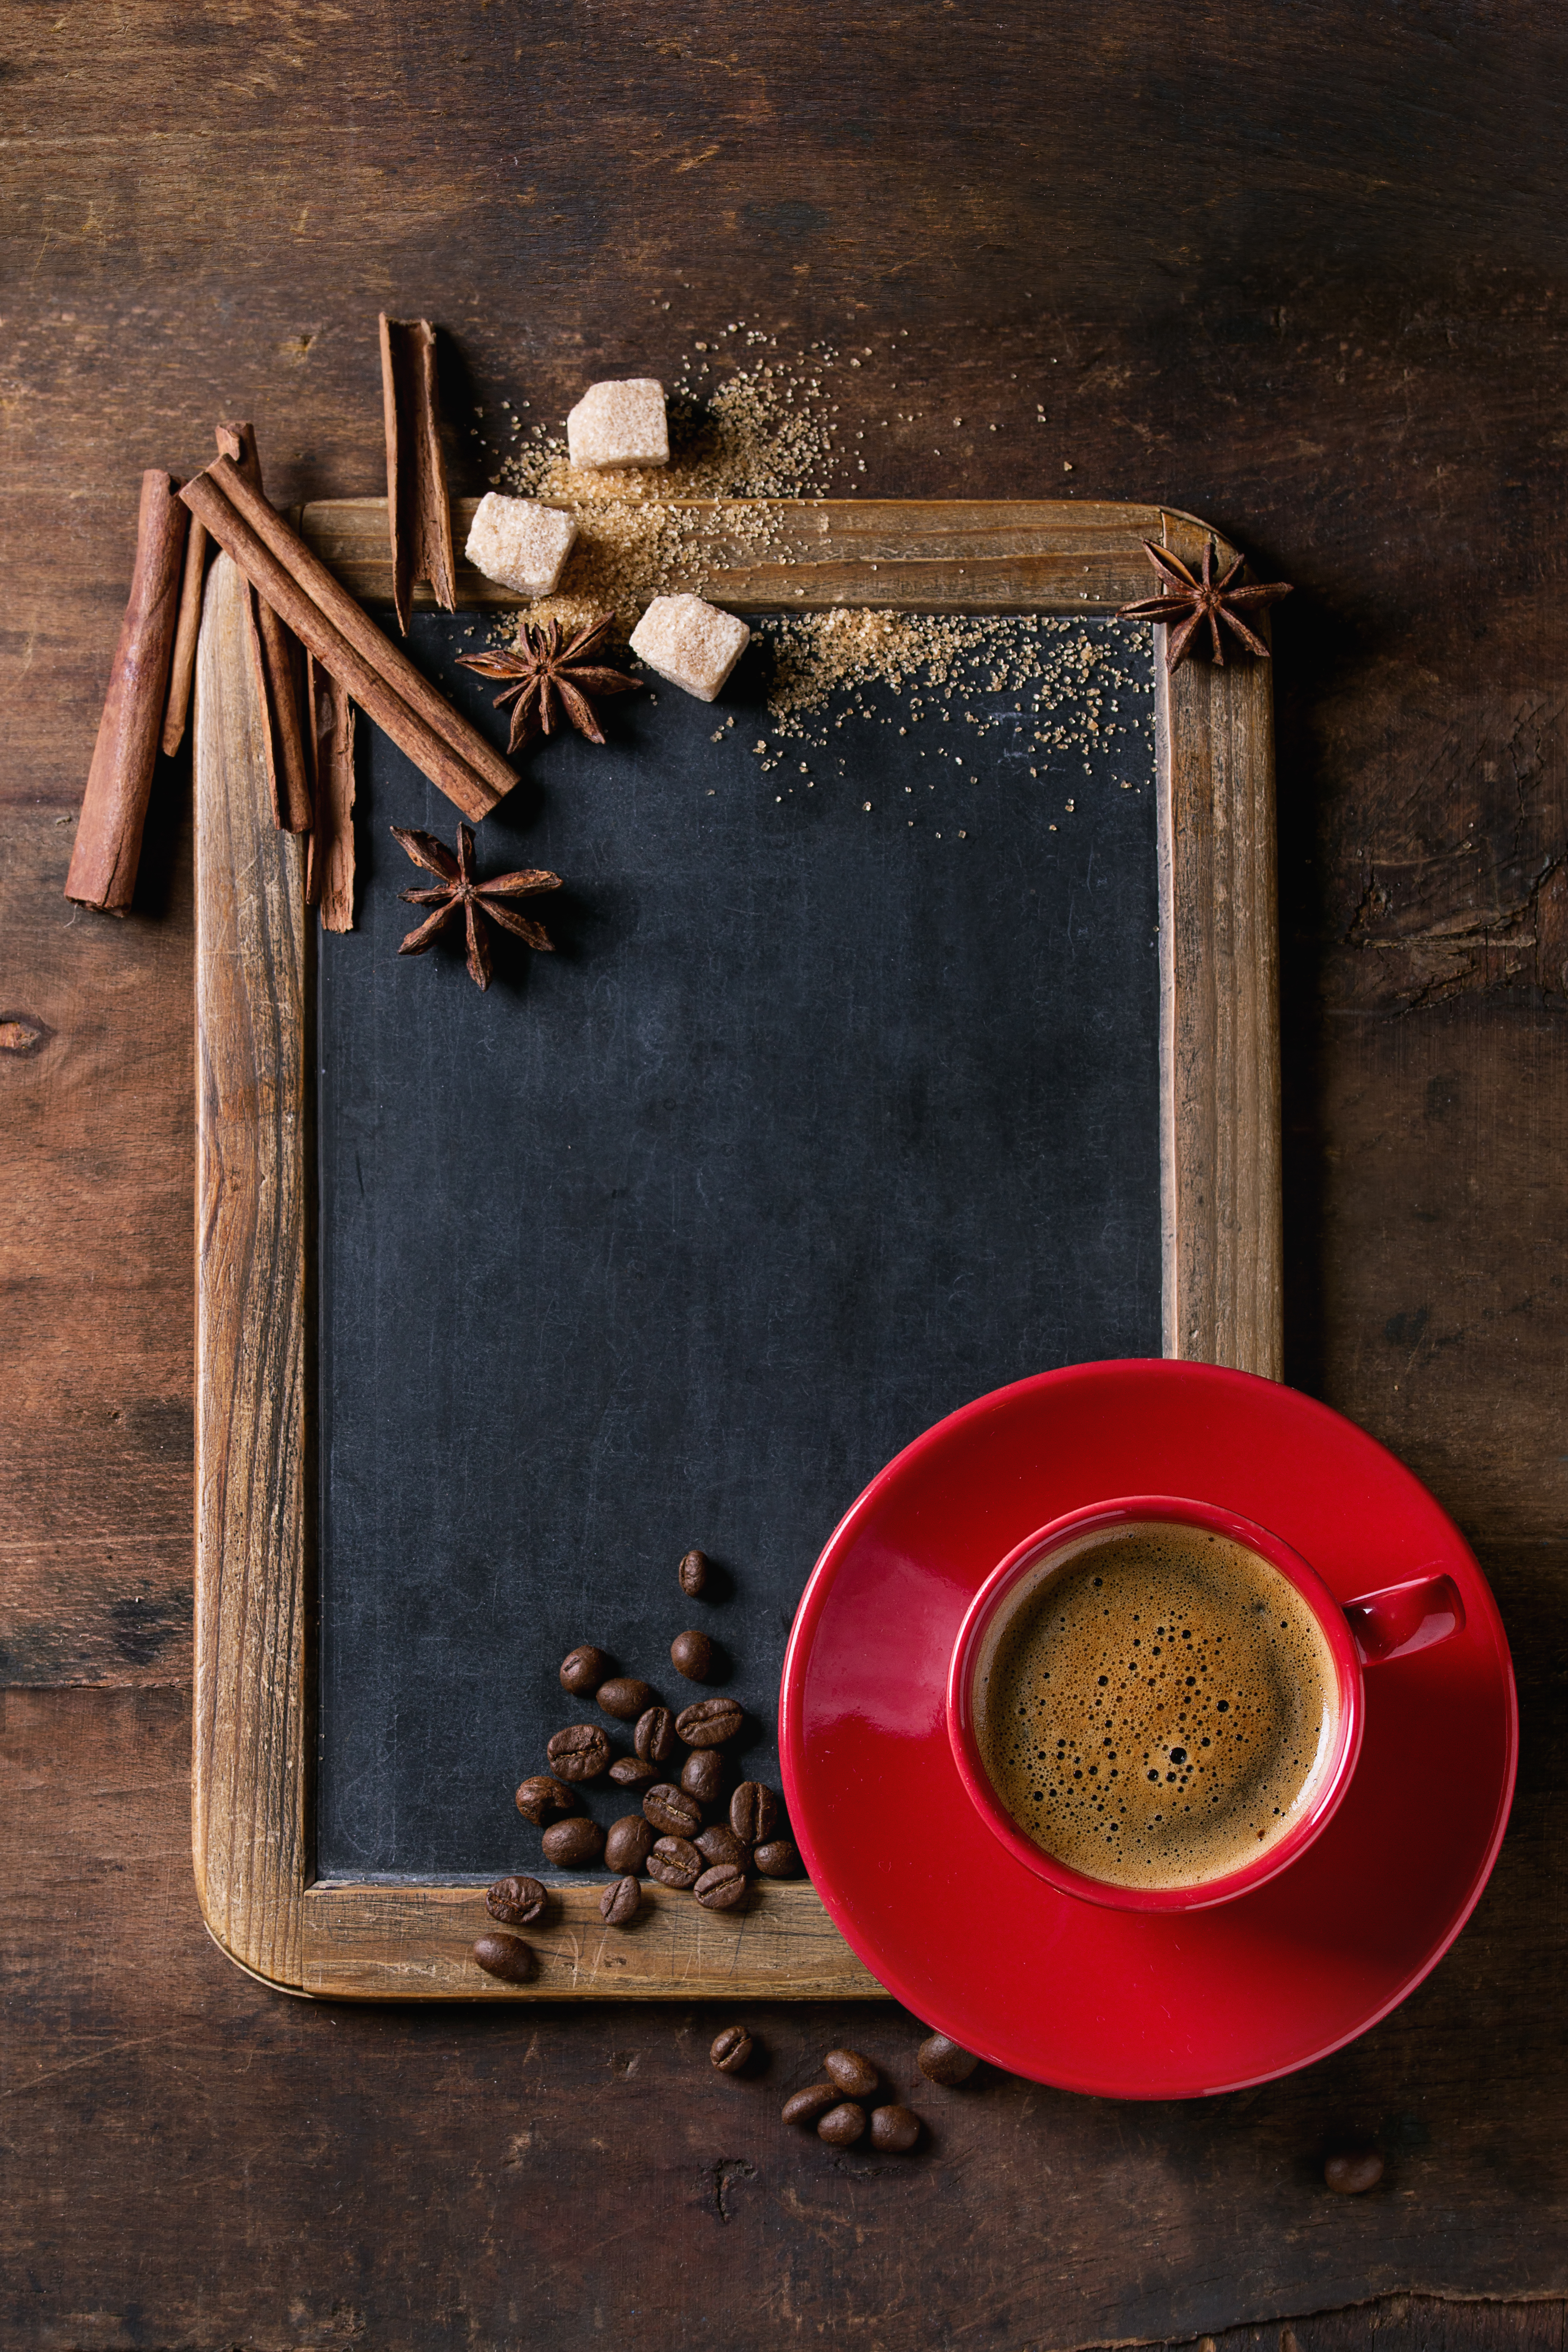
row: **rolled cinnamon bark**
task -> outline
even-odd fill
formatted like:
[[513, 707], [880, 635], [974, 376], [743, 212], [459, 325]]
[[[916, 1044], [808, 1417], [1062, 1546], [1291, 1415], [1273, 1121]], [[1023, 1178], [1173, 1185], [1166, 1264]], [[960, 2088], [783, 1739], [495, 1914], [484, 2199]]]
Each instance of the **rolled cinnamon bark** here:
[[426, 320], [397, 321], [382, 313], [379, 320], [387, 478], [388, 519], [393, 570], [394, 602], [400, 629], [406, 635], [413, 587], [421, 578], [427, 582], [437, 604], [450, 613], [455, 607], [454, 562], [448, 498], [440, 441], [435, 331]]
[[180, 598], [182, 559], [190, 519], [170, 475], [153, 468], [142, 475], [135, 566], [81, 809], [64, 893], [70, 901], [122, 918], [132, 898], [147, 808], [159, 747]]
[[515, 773], [488, 742], [414, 667], [261, 496], [247, 484], [230, 460], [221, 457], [180, 493], [184, 501], [307, 648], [423, 772], [474, 822], [481, 820], [517, 782]]
[[[309, 765], [300, 708], [300, 681], [295, 648], [275, 610], [254, 592], [251, 602], [252, 657], [258, 667], [262, 705], [267, 719], [268, 773], [275, 820], [279, 829], [297, 834], [310, 832], [313, 820]], [[216, 446], [259, 498], [265, 497], [254, 425], [248, 422], [220, 423], [216, 428]]]
[[185, 732], [193, 684], [207, 555], [211, 543], [203, 527], [192, 520], [187, 537], [161, 748], [166, 757], [176, 754]]
[[308, 655], [306, 707], [313, 720], [315, 826], [310, 842], [307, 868], [307, 903], [319, 905], [322, 929], [343, 933], [353, 929], [354, 844], [353, 812], [355, 794], [353, 706], [346, 689]]

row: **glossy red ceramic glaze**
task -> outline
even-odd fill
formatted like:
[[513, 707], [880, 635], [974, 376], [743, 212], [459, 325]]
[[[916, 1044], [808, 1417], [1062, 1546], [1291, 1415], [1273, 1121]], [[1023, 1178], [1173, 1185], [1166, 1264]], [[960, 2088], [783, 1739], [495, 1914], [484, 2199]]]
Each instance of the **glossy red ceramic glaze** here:
[[[1147, 1496], [1118, 1498], [1058, 1519], [1020, 1544], [981, 1586], [965, 1616], [952, 1653], [947, 1688], [947, 1728], [960, 1778], [986, 1825], [1015, 1856], [1064, 1894], [1119, 1908], [1165, 1912], [1209, 1907], [1248, 1893], [1292, 1864], [1328, 1823], [1349, 1785], [1363, 1734], [1363, 1675], [1345, 1612], [1307, 1561], [1267, 1529], [1236, 1513], [1193, 1498]], [[1331, 1734], [1312, 1790], [1289, 1831], [1246, 1868], [1185, 1888], [1111, 1885], [1087, 1876], [1043, 1852], [1011, 1819], [990, 1788], [976, 1738], [972, 1702], [975, 1672], [988, 1629], [1016, 1592], [1050, 1572], [1049, 1560], [1098, 1529], [1173, 1521], [1220, 1534], [1270, 1562], [1309, 1603], [1334, 1661], [1338, 1700]]]
[[[1492, 1597], [1463, 1538], [1421, 1485], [1376, 1443], [1324, 1406], [1276, 1384], [1215, 1368], [1150, 1360], [1067, 1368], [985, 1396], [926, 1433], [874, 1480], [835, 1533], [804, 1595], [786, 1657], [781, 1702], [782, 1767], [793, 1824], [813, 1879], [845, 1937], [889, 1990], [923, 2021], [1005, 2068], [1100, 2096], [1170, 2097], [1233, 2090], [1295, 2070], [1348, 2042], [1389, 2012], [1438, 1961], [1477, 1902], [1500, 1846], [1513, 1786], [1518, 1721], [1507, 1645]], [[1194, 1497], [1257, 1522], [1308, 1559], [1339, 1602], [1444, 1573], [1463, 1601], [1462, 1627], [1366, 1675], [1363, 1752], [1334, 1819], [1291, 1867], [1252, 1893], [1209, 1909], [1145, 1913], [1080, 1901], [1048, 1885], [991, 1834], [964, 1791], [947, 1732], [950, 1657], [973, 1596], [1000, 1562], [1048, 1521], [1115, 1496], [1159, 1492]]]

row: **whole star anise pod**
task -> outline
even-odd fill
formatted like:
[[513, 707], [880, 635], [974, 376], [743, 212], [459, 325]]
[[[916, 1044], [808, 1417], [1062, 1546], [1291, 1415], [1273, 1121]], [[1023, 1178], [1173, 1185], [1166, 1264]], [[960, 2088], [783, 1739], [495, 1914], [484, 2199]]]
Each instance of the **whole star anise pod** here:
[[557, 705], [578, 730], [596, 744], [605, 742], [590, 699], [637, 689], [641, 680], [611, 668], [592, 664], [591, 657], [613, 626], [613, 614], [581, 632], [568, 642], [554, 620], [537, 626], [521, 623], [515, 650], [458, 656], [458, 663], [483, 676], [514, 680], [495, 699], [496, 707], [513, 702], [509, 751], [514, 751], [536, 733], [552, 734], [557, 720]]
[[423, 830], [391, 827], [395, 837], [413, 862], [441, 877], [438, 887], [405, 890], [398, 895], [408, 903], [433, 907], [436, 910], [402, 941], [398, 952], [402, 955], [425, 953], [443, 928], [461, 910], [467, 924], [467, 971], [481, 992], [488, 987], [491, 975], [489, 943], [479, 917], [521, 938], [538, 951], [552, 951], [553, 943], [542, 928], [500, 902], [507, 898], [533, 895], [561, 887], [561, 877], [545, 870], [525, 869], [477, 882], [473, 877], [474, 834], [466, 824], [458, 823], [456, 856], [436, 835]]
[[1284, 582], [1248, 587], [1233, 587], [1246, 562], [1239, 554], [1221, 580], [1214, 580], [1215, 548], [1212, 536], [1205, 544], [1201, 580], [1175, 555], [1145, 540], [1141, 543], [1165, 585], [1163, 594], [1120, 608], [1117, 619], [1155, 621], [1168, 625], [1167, 671], [1172, 673], [1191, 649], [1194, 636], [1206, 619], [1211, 633], [1214, 662], [1224, 667], [1221, 622], [1253, 653], [1268, 659], [1268, 646], [1240, 619], [1238, 608], [1258, 608], [1292, 592]]

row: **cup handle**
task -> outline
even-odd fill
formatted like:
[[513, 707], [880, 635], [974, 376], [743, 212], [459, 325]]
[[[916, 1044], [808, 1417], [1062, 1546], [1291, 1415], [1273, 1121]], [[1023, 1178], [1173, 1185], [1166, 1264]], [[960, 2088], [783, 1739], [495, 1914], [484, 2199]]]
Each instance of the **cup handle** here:
[[1463, 1601], [1456, 1583], [1446, 1573], [1436, 1573], [1410, 1579], [1344, 1604], [1346, 1616], [1363, 1666], [1372, 1666], [1413, 1654], [1461, 1631], [1466, 1622]]

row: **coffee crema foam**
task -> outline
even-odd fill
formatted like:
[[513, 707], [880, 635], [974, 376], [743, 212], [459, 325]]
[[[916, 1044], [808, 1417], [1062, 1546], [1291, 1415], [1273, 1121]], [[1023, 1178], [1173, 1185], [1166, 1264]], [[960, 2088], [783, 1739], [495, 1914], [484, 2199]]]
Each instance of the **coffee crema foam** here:
[[1194, 1886], [1229, 1875], [1267, 1852], [1288, 1830], [1316, 1786], [1330, 1748], [1338, 1702], [1334, 1657], [1308, 1604], [1278, 1570], [1241, 1545], [1195, 1528], [1150, 1523], [1092, 1538], [1023, 1601], [997, 1638], [975, 1689], [976, 1734], [995, 1794], [1028, 1838], [1068, 1868], [1112, 1885], [1155, 1889]]

